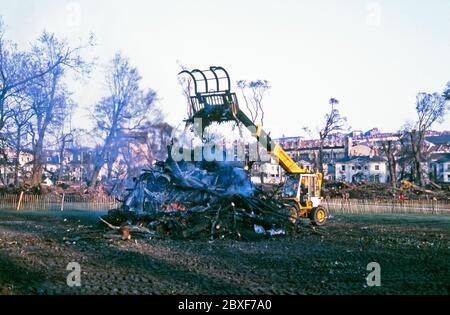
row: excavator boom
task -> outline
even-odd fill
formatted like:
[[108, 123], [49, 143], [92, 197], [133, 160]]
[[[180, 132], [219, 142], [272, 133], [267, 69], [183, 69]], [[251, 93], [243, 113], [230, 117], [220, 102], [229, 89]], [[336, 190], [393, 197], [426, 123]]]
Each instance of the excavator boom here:
[[255, 125], [243, 111], [236, 107], [237, 109], [235, 116], [239, 122], [240, 122], [256, 137], [260, 144], [264, 146], [268, 153], [272, 155], [277, 160], [279, 164], [287, 173], [294, 174], [306, 174], [311, 173], [309, 170], [300, 168], [297, 163], [293, 160], [281, 146], [280, 144], [275, 141], [260, 127]]

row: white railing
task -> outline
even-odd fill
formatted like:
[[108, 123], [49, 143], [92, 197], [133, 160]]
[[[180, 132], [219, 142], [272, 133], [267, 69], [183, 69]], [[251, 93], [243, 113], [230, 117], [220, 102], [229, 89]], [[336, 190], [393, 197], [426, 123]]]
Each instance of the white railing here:
[[450, 201], [420, 200], [406, 200], [402, 202], [395, 200], [371, 200], [349, 199], [325, 199], [321, 202], [328, 210], [330, 214], [337, 213], [347, 213], [351, 214], [362, 213], [394, 213], [439, 214], [450, 215]]
[[87, 210], [111, 210], [119, 207], [120, 203], [114, 197], [106, 196], [92, 198], [92, 197], [76, 195], [33, 195], [21, 194], [17, 195], [13, 194], [7, 194], [5, 195], [0, 195], [0, 210], [37, 211], [56, 210], [60, 211]]

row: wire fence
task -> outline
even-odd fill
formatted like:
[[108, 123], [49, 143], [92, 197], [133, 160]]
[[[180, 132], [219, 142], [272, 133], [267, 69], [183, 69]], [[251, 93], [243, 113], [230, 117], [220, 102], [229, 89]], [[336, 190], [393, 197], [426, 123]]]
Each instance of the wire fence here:
[[385, 200], [369, 200], [347, 199], [327, 199], [322, 202], [329, 212], [329, 213], [358, 214], [384, 213], [423, 214], [433, 214], [450, 215], [450, 201], [422, 200], [409, 200], [401, 201], [391, 200], [393, 201]]
[[[97, 197], [93, 198], [88, 196], [72, 195], [47, 195], [7, 194], [5, 195], [0, 195], [0, 210], [37, 211], [59, 211], [90, 210], [94, 211], [109, 210], [118, 208], [121, 204], [115, 197], [109, 196]], [[406, 200], [402, 202], [394, 200], [372, 200], [350, 199], [326, 199], [321, 202], [327, 209], [330, 214], [360, 214], [383, 213], [426, 214], [433, 214], [450, 215], [450, 201], [420, 200]]]
[[86, 210], [98, 211], [105, 210], [109, 210], [117, 208], [120, 206], [120, 202], [115, 199], [115, 197], [105, 196], [93, 198], [92, 197], [76, 195], [33, 195], [21, 194], [17, 195], [13, 194], [8, 194], [4, 195], [0, 195], [0, 210], [34, 211], [63, 211]]

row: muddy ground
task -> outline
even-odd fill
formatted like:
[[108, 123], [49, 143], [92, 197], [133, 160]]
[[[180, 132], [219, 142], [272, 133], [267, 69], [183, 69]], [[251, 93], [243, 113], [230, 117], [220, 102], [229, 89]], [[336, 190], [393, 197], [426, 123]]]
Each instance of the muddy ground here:
[[[105, 228], [96, 220], [99, 213], [85, 212], [22, 213], [1, 211], [0, 216], [0, 294], [244, 294], [450, 294], [450, 217], [439, 216], [385, 215], [335, 215], [325, 227], [314, 229], [305, 220], [299, 235], [247, 242], [240, 242], [229, 240], [210, 241], [206, 240], [190, 241], [160, 240], [136, 236], [130, 241], [109, 240], [104, 238]], [[78, 262], [82, 269], [82, 285], [79, 289], [66, 286], [66, 265], [71, 262]], [[369, 273], [366, 268], [369, 262], [378, 262], [381, 267], [381, 287], [367, 287], [365, 278]]]

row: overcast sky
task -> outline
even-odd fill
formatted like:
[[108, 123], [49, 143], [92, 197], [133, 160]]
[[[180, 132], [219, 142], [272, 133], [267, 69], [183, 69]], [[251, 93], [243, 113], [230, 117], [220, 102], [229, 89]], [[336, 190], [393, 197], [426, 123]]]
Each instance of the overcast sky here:
[[[170, 123], [177, 125], [185, 116], [185, 103], [177, 83], [178, 60], [190, 67], [204, 69], [212, 65], [226, 67], [234, 81], [241, 79], [265, 79], [271, 82], [272, 89], [265, 101], [266, 115], [265, 128], [275, 136], [292, 136], [300, 134], [303, 126], [316, 127], [329, 107], [328, 100], [332, 97], [341, 101], [340, 109], [354, 129], [367, 130], [376, 126], [385, 131], [396, 131], [405, 121], [415, 119], [414, 105], [417, 92], [441, 92], [450, 76], [450, 0], [406, 0], [367, 1], [363, 0], [317, 0], [313, 1], [287, 0], [178, 0], [150, 1], [82, 0], [78, 1], [34, 0], [0, 0], [0, 14], [6, 23], [8, 37], [26, 49], [44, 28], [76, 44], [80, 38], [87, 40], [91, 32], [95, 34], [97, 46], [89, 53], [99, 57], [99, 63], [104, 65], [117, 51], [122, 51], [139, 70], [143, 77], [143, 86], [155, 89], [161, 98], [160, 103]], [[104, 73], [99, 68], [88, 84], [74, 84], [75, 98], [80, 106], [73, 124], [86, 127], [85, 109], [91, 108], [105, 92], [103, 84]], [[448, 115], [446, 121], [433, 129], [450, 129], [450, 119]]]

